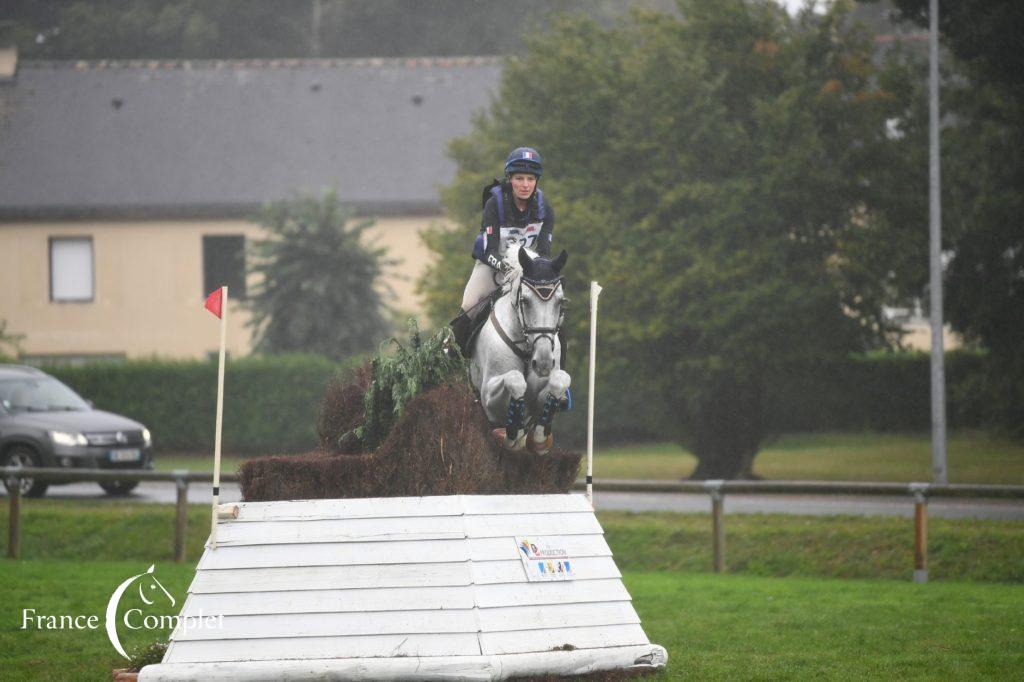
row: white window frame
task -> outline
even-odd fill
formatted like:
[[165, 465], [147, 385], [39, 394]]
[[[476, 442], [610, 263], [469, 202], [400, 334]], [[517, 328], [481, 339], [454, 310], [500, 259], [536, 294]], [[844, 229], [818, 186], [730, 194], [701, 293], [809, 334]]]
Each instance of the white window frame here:
[[[49, 283], [50, 301], [54, 303], [92, 303], [95, 299], [95, 253], [93, 240], [92, 236], [49, 237]], [[76, 242], [88, 244], [89, 255], [88, 272], [89, 283], [88, 296], [67, 294], [58, 290], [58, 284], [56, 277], [54, 253], [55, 247], [59, 242]]]

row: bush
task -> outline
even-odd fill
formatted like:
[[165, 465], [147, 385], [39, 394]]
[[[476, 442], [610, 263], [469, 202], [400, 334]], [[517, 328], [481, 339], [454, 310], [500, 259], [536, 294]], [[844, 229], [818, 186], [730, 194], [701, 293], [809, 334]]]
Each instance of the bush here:
[[[118, 413], [143, 422], [153, 433], [154, 447], [161, 451], [212, 451], [215, 429], [217, 362], [182, 360], [146, 359], [115, 363], [95, 363], [78, 366], [48, 367], [47, 371], [93, 402], [96, 408]], [[225, 388], [222, 447], [225, 452], [253, 454], [307, 451], [317, 445], [316, 420], [326, 385], [333, 376], [349, 366], [311, 355], [278, 355], [274, 356], [255, 356], [227, 362], [225, 369]]]

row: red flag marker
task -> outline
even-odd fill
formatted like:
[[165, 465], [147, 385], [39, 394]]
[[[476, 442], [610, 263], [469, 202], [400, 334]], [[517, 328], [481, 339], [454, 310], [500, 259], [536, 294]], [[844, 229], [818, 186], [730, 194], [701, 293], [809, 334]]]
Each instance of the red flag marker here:
[[204, 307], [220, 319], [222, 316], [222, 298], [223, 288], [219, 288], [211, 293], [206, 299]]

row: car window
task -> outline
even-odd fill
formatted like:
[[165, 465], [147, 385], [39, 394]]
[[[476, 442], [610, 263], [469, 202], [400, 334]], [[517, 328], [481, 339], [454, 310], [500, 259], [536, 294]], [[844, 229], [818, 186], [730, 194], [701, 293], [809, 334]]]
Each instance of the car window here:
[[87, 403], [71, 389], [57, 380], [49, 377], [21, 378], [0, 380], [0, 402], [6, 410], [13, 413], [28, 411], [78, 411], [90, 409]]

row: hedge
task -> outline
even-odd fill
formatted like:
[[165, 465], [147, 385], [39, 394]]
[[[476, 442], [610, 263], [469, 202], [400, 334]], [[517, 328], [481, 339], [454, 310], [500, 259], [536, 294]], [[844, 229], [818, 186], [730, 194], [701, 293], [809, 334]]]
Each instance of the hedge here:
[[[818, 431], [927, 431], [930, 421], [930, 372], [927, 354], [889, 353], [856, 356], [791, 372], [770, 383], [764, 417], [769, 433]], [[137, 418], [151, 429], [157, 450], [209, 452], [213, 446], [217, 369], [216, 362], [151, 360], [46, 368], [100, 408]], [[325, 388], [332, 376], [355, 365], [356, 361], [341, 365], [317, 356], [285, 355], [246, 358], [228, 362], [225, 383], [224, 451], [229, 453], [252, 454], [307, 452], [316, 445], [316, 419]], [[629, 442], [672, 440], [675, 419], [628, 370], [599, 370], [594, 436], [601, 445]], [[985, 356], [965, 350], [947, 353], [947, 411], [951, 428], [976, 428], [984, 425], [985, 399], [978, 388]], [[562, 446], [584, 447], [586, 430], [586, 365], [573, 366], [575, 409], [556, 416], [555, 429]]]
[[[927, 431], [930, 427], [930, 357], [925, 353], [875, 353], [854, 355], [827, 363], [801, 367], [768, 381], [763, 419], [768, 434], [834, 431]], [[604, 371], [599, 365], [597, 381], [598, 393], [595, 408], [595, 440], [604, 445], [629, 442], [667, 441], [677, 437], [676, 418], [626, 369]], [[959, 350], [946, 353], [947, 418], [950, 428], [979, 428], [988, 426], [990, 411], [983, 383], [985, 356], [978, 352]], [[573, 369], [575, 411], [556, 417], [556, 432], [570, 445], [583, 448], [586, 436], [587, 367], [581, 364]]]
[[[146, 424], [152, 432], [155, 450], [166, 451], [212, 452], [214, 439], [217, 377], [217, 362], [150, 359], [113, 363], [93, 363], [80, 366], [45, 367], [45, 370], [73, 388], [97, 408], [125, 415]], [[316, 419], [325, 388], [331, 377], [347, 368], [320, 356], [304, 355], [250, 357], [226, 362], [223, 428], [223, 450], [228, 453], [261, 454], [306, 452], [316, 445]]]

